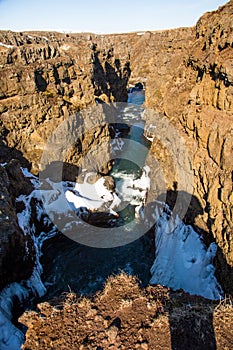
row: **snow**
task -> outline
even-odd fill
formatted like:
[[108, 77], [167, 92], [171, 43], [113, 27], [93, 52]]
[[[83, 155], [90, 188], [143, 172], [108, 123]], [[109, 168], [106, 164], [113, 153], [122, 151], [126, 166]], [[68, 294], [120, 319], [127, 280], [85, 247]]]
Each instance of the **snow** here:
[[123, 172], [119, 172], [114, 174], [114, 177], [119, 179], [116, 184], [116, 191], [118, 195], [123, 201], [130, 202], [131, 205], [140, 206], [144, 203], [145, 203], [147, 193], [150, 187], [150, 182], [149, 173], [150, 169], [149, 166], [145, 166], [142, 170], [142, 174], [140, 178], [139, 179], [135, 179], [135, 175], [133, 174], [128, 174]]
[[[19, 350], [24, 341], [24, 334], [12, 324], [12, 314], [13, 300], [17, 297], [20, 303], [21, 303], [34, 295], [41, 297], [46, 293], [46, 289], [41, 280], [42, 267], [39, 261], [39, 258], [41, 254], [41, 249], [42, 241], [50, 237], [54, 232], [44, 235], [43, 231], [39, 237], [35, 237], [35, 226], [30, 224], [31, 212], [31, 201], [33, 197], [40, 201], [39, 180], [26, 169], [21, 168], [25, 176], [27, 176], [33, 184], [35, 189], [28, 196], [22, 195], [17, 198], [17, 201], [23, 201], [25, 208], [22, 212], [17, 214], [19, 226], [20, 226], [25, 235], [30, 235], [34, 241], [36, 252], [36, 260], [32, 275], [28, 280], [17, 283], [12, 283], [2, 290], [0, 294], [0, 350]], [[37, 214], [39, 218], [43, 211], [43, 210], [38, 204], [37, 210], [38, 208]]]
[[0, 41], [0, 46], [2, 46], [8, 48], [12, 48], [15, 46], [11, 45], [8, 45], [1, 42]]
[[70, 49], [70, 46], [65, 44], [66, 45], [62, 45], [61, 48], [62, 49], [66, 51]]
[[36, 294], [41, 297], [45, 292], [45, 288], [41, 281], [40, 276], [41, 271], [36, 265], [32, 275], [27, 281], [23, 281], [20, 283], [13, 283], [3, 289], [0, 294], [0, 350], [19, 350], [24, 341], [24, 334], [12, 324], [12, 314], [13, 300], [16, 296], [21, 303], [26, 299], [32, 294]]
[[65, 194], [67, 201], [73, 204], [76, 209], [82, 207], [84, 207], [91, 211], [99, 209], [103, 204], [108, 202], [112, 202], [111, 206], [111, 210], [121, 202], [119, 197], [115, 194], [108, 190], [104, 185], [105, 181], [104, 177], [102, 177], [93, 184], [88, 183], [87, 180], [92, 173], [87, 173], [84, 179], [84, 183], [76, 183], [73, 190], [66, 190]]
[[164, 212], [160, 213], [157, 209], [156, 215], [157, 221], [155, 232], [155, 245], [156, 249], [155, 256], [155, 260], [151, 270], [152, 277], [150, 281], [151, 284], [161, 284], [176, 290], [181, 289], [194, 295], [199, 295], [209, 299], [216, 300], [220, 299], [223, 295], [222, 289], [214, 275], [215, 269], [213, 264], [213, 260], [217, 251], [217, 247], [215, 243], [211, 243], [208, 250], [199, 236], [192, 227], [184, 224], [178, 217], [174, 218], [171, 215]]

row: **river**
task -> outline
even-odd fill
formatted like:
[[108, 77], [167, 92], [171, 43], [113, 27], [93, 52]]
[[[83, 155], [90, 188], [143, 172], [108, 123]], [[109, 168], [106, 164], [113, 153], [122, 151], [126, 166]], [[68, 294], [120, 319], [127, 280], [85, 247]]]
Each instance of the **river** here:
[[[108, 276], [124, 271], [129, 274], [137, 275], [144, 286], [147, 285], [151, 277], [150, 270], [154, 260], [154, 244], [153, 231], [151, 231], [129, 244], [114, 248], [95, 248], [80, 244], [73, 241], [61, 234], [50, 239], [45, 242], [42, 249], [42, 256], [41, 261], [43, 268], [42, 280], [48, 291], [42, 299], [47, 300], [60, 293], [72, 290], [79, 294], [85, 295], [94, 293], [102, 288]], [[136, 153], [136, 158], [140, 157], [142, 162], [144, 162], [150, 143], [143, 135], [143, 130], [144, 123], [141, 119], [141, 114], [137, 112], [144, 107], [136, 107], [143, 104], [145, 97], [144, 90], [129, 92], [129, 97], [125, 112], [126, 116], [123, 122], [133, 124], [125, 139], [134, 140], [139, 144], [143, 145], [141, 154]], [[135, 155], [135, 148], [130, 146], [123, 150], [124, 153], [115, 162], [111, 175], [114, 178], [117, 188], [122, 191], [122, 187], [126, 182], [139, 177], [141, 172], [140, 167], [133, 162], [128, 161], [127, 158], [132, 159]], [[129, 203], [120, 213], [121, 225], [128, 221], [129, 223], [134, 217], [134, 206]]]

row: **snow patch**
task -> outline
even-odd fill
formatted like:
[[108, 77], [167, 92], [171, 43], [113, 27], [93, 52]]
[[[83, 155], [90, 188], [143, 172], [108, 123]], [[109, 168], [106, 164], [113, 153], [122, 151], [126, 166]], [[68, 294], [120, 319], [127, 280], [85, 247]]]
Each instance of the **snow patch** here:
[[208, 250], [199, 236], [192, 227], [184, 224], [178, 217], [174, 218], [165, 212], [159, 213], [157, 208], [156, 213], [155, 243], [156, 250], [155, 255], [156, 257], [151, 270], [152, 277], [150, 281], [151, 284], [161, 284], [176, 290], [181, 289], [194, 295], [199, 295], [211, 300], [219, 300], [223, 295], [223, 291], [214, 274], [215, 270], [213, 262], [217, 249], [216, 243], [211, 243]]
[[61, 46], [61, 49], [66, 51], [70, 49], [70, 46], [66, 44], [65, 44]]
[[87, 180], [92, 173], [87, 173], [84, 179], [84, 183], [75, 183], [74, 189], [65, 191], [65, 195], [68, 202], [73, 204], [76, 210], [81, 207], [84, 207], [91, 211], [99, 209], [103, 204], [108, 202], [112, 202], [110, 208], [110, 212], [117, 215], [113, 210], [121, 201], [119, 197], [114, 193], [108, 190], [104, 185], [105, 181], [104, 177], [102, 177], [93, 184], [88, 183]]
[[14, 48], [14, 46], [12, 45], [8, 45], [1, 42], [0, 41], [0, 46], [2, 46], [8, 48]]

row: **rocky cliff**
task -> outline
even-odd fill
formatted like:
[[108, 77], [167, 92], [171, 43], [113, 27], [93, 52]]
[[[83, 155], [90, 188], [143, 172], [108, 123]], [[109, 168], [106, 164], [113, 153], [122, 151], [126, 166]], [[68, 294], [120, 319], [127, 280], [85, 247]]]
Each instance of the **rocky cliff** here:
[[[32, 188], [20, 170], [20, 165], [27, 167], [37, 174], [40, 168], [41, 156], [48, 139], [57, 127], [69, 116], [88, 106], [94, 106], [96, 102], [127, 101], [127, 87], [130, 70], [129, 54], [127, 46], [121, 43], [113, 45], [109, 39], [104, 41], [102, 37], [87, 34], [71, 36], [57, 33], [22, 33], [0, 32], [0, 64], [1, 68], [0, 79], [0, 134], [1, 139], [0, 148], [0, 162], [5, 164], [1, 169], [1, 227], [0, 244], [1, 248], [0, 263], [1, 278], [0, 289], [10, 282], [28, 278], [32, 272], [35, 257], [34, 244], [31, 237], [26, 236], [18, 226], [16, 213], [23, 209], [16, 207], [16, 198], [22, 194], [29, 194]], [[96, 112], [96, 120], [92, 124], [92, 117], [87, 113], [77, 117], [81, 129], [79, 137], [67, 151], [64, 158], [65, 164], [63, 171], [64, 178], [74, 179], [78, 172], [78, 167], [91, 149], [92, 157], [101, 157], [99, 163], [103, 166], [97, 170], [104, 174], [108, 173], [111, 166], [110, 162], [106, 162], [108, 151], [107, 143], [115, 133], [101, 114], [99, 119]], [[101, 143], [103, 152], [95, 156], [94, 152]], [[56, 181], [57, 168], [58, 164], [54, 163], [52, 172]], [[12, 159], [18, 159], [21, 163], [12, 163]], [[61, 133], [60, 141], [66, 137]], [[70, 133], [75, 132], [73, 128]]]
[[[232, 79], [233, 69], [233, 34], [232, 30], [233, 22], [233, 4], [231, 0], [226, 6], [219, 8], [216, 12], [207, 13], [198, 21], [196, 27], [191, 30], [185, 31], [188, 40], [181, 40], [178, 47], [172, 43], [177, 40], [172, 40], [173, 35], [177, 38], [177, 31], [162, 33], [163, 38], [159, 53], [153, 57], [153, 67], [147, 76], [146, 89], [146, 104], [169, 119], [183, 138], [191, 159], [194, 176], [193, 193], [199, 204], [192, 206], [194, 225], [204, 231], [217, 242], [219, 248], [217, 263], [222, 275], [220, 279], [227, 291], [232, 291], [232, 282], [233, 248], [233, 229], [232, 222], [233, 212], [232, 203], [233, 199], [232, 186], [233, 163], [232, 159], [233, 139], [232, 119], [233, 105], [233, 83]], [[177, 180], [174, 164], [169, 163], [169, 150], [163, 150], [155, 137], [151, 150], [163, 166], [168, 189], [174, 192], [176, 188]], [[153, 119], [149, 119], [148, 124], [153, 123]]]
[[94, 104], [96, 99], [100, 101], [127, 101], [127, 85], [130, 72], [129, 52], [123, 42], [113, 46], [110, 39], [103, 41], [102, 37], [84, 34], [70, 36], [65, 34], [53, 33], [22, 33], [0, 32], [0, 56], [1, 74], [0, 97], [1, 129], [1, 137], [8, 147], [19, 150], [31, 164], [33, 173], [38, 173], [40, 158], [47, 139], [60, 123], [70, 115], [90, 105]]
[[0, 165], [0, 194], [1, 198], [0, 207], [0, 225], [1, 229], [0, 240], [0, 290], [8, 284], [15, 281], [19, 282], [23, 279], [31, 277], [35, 261], [35, 252], [34, 243], [32, 237], [23, 233], [18, 224], [15, 205], [15, 197], [24, 194], [28, 194], [32, 189], [30, 181], [25, 178], [21, 172], [20, 165], [16, 160], [12, 160], [4, 167]]
[[[146, 105], [167, 118], [183, 138], [191, 159], [194, 179], [191, 209], [192, 215], [185, 219], [208, 237], [209, 241], [215, 240], [220, 248], [217, 259], [220, 281], [224, 286], [226, 291], [232, 292], [232, 269], [233, 263], [232, 228], [232, 172], [233, 168], [232, 157], [233, 63], [232, 59], [233, 41], [232, 25], [233, 21], [233, 4], [232, 0], [223, 7], [202, 17], [194, 28], [183, 28], [165, 31], [100, 36], [91, 34], [24, 33], [0, 32], [0, 53], [1, 75], [0, 95], [1, 131], [2, 142], [8, 147], [8, 152], [1, 151], [1, 161], [7, 161], [21, 154], [31, 165], [33, 173], [38, 173], [40, 158], [49, 135], [69, 115], [96, 102], [127, 101], [127, 84], [142, 81], [146, 86]], [[164, 171], [167, 188], [173, 195], [176, 191], [177, 181], [174, 165], [169, 162], [169, 149], [165, 149], [154, 139], [150, 153], [155, 154]], [[111, 132], [105, 124], [100, 133], [95, 131], [83, 137], [81, 151], [78, 155], [71, 152], [66, 162], [77, 163], [82, 153], [87, 152], [94, 135], [98, 135], [95, 142], [102, 137], [109, 140]], [[153, 162], [149, 164], [155, 178], [156, 168]], [[147, 125], [154, 121], [148, 117]], [[168, 201], [172, 202], [171, 195]]]

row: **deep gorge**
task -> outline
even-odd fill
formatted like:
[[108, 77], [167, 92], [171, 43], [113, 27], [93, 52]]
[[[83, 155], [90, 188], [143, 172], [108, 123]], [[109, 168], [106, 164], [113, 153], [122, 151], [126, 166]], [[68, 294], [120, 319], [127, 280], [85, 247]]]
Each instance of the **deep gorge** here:
[[[145, 107], [152, 113], [145, 113], [143, 122], [147, 131], [155, 124], [155, 115], [160, 121], [164, 118], [173, 125], [184, 142], [190, 158], [193, 180], [193, 192], [191, 193], [180, 187], [179, 175], [169, 150], [158, 137], [151, 138], [150, 153], [145, 162], [150, 169], [150, 187], [147, 197], [149, 217], [154, 209], [153, 201], [166, 202], [171, 210], [175, 205], [177, 196], [181, 198], [179, 210], [186, 212], [182, 221], [202, 236], [207, 247], [214, 242], [218, 247], [215, 259], [216, 275], [225, 293], [232, 295], [233, 265], [232, 228], [232, 178], [233, 174], [232, 151], [233, 146], [232, 129], [233, 92], [232, 37], [233, 5], [231, 1], [217, 11], [203, 15], [194, 28], [183, 28], [165, 31], [111, 35], [44, 33], [31, 32], [27, 33], [0, 32], [0, 56], [1, 74], [0, 97], [0, 126], [1, 138], [0, 142], [1, 180], [1, 222], [0, 289], [11, 283], [27, 280], [33, 272], [36, 260], [34, 237], [38, 237], [42, 231], [49, 233], [53, 228], [43, 215], [36, 221], [37, 204], [35, 198], [31, 200], [32, 214], [26, 236], [18, 223], [17, 214], [22, 213], [25, 208], [23, 201], [15, 200], [21, 196], [29, 196], [33, 189], [30, 180], [21, 172], [20, 167], [27, 168], [35, 175], [46, 170], [41, 167], [41, 156], [48, 139], [53, 131], [72, 114], [80, 113], [84, 131], [73, 148], [66, 153], [63, 179], [74, 180], [81, 166], [88, 167], [97, 155], [96, 150], [99, 146], [104, 150], [98, 160], [101, 165], [96, 171], [100, 175], [107, 178], [111, 174], [113, 163], [108, 160], [109, 141], [116, 139], [117, 132], [127, 135], [129, 131], [127, 124], [111, 125], [96, 112], [95, 129], [89, 115], [81, 112], [92, 106], [107, 108], [113, 103], [127, 103], [128, 87], [140, 82], [145, 85]], [[79, 249], [79, 260], [69, 261], [64, 257], [59, 261], [58, 249], [64, 250], [66, 242], [71, 256], [76, 257], [76, 243], [60, 235], [52, 238], [44, 243], [42, 260], [44, 267], [43, 279], [48, 282], [48, 299], [70, 289], [86, 295], [101, 289], [108, 275], [122, 270], [138, 276], [144, 286], [148, 285], [155, 252], [153, 230], [148, 230], [147, 234], [126, 246], [105, 250], [86, 247]], [[87, 282], [86, 277], [94, 267], [100, 276]], [[106, 218], [97, 218], [98, 214], [88, 215], [88, 221], [99, 221], [100, 227]], [[60, 281], [54, 285], [53, 277], [60, 265], [62, 271]], [[65, 275], [68, 269], [74, 269], [75, 264], [80, 265], [73, 277]], [[85, 261], [87, 262], [85, 277], [79, 277]], [[53, 164], [54, 182], [60, 165]], [[93, 256], [102, 263], [103, 269], [93, 261]], [[84, 287], [77, 287], [81, 279]], [[88, 158], [91, 149], [95, 152]], [[76, 281], [67, 286], [72, 279]], [[111, 189], [112, 182], [108, 178]], [[163, 186], [158, 185], [163, 180]]]

